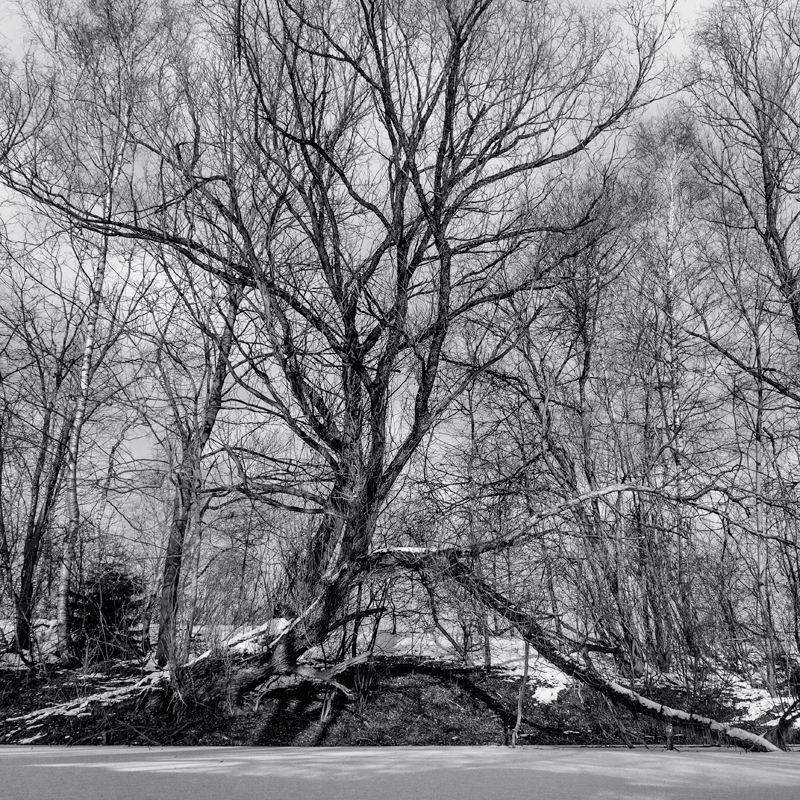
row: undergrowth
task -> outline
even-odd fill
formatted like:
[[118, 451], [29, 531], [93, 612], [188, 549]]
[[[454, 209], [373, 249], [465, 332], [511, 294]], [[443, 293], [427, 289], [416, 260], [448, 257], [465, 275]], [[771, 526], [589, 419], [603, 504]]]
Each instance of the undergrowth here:
[[[37, 744], [218, 745], [263, 745], [282, 746], [471, 745], [508, 744], [515, 721], [519, 680], [495, 669], [461, 668], [445, 663], [415, 659], [378, 658], [368, 665], [361, 664], [341, 679], [351, 690], [351, 697], [325, 685], [297, 679], [281, 679], [246, 697], [242, 708], [233, 713], [190, 702], [129, 701], [111, 706], [94, 703], [75, 716], [51, 716], [37, 726], [24, 726], [8, 718], [81, 696], [88, 696], [124, 673], [135, 678], [137, 666], [107, 664], [88, 675], [75, 670], [0, 673], [0, 743], [29, 742]], [[614, 707], [592, 691], [578, 686], [563, 690], [553, 704], [540, 704], [530, 692], [525, 700], [518, 744], [664, 746], [664, 730], [660, 723]], [[687, 726], [676, 731], [676, 744], [713, 744], [704, 733]], [[712, 698], [692, 709], [724, 721], [733, 713]], [[686, 709], [686, 700], [672, 691], [654, 699]]]

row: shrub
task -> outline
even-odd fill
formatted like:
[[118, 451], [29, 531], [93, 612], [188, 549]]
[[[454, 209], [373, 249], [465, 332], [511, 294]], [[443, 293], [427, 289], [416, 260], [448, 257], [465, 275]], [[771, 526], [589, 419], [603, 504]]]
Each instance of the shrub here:
[[123, 567], [117, 564], [103, 566], [85, 581], [81, 590], [73, 596], [71, 627], [71, 636], [74, 652], [82, 656], [83, 660], [88, 663], [118, 658], [140, 656], [142, 652], [140, 622], [143, 603], [143, 582], [140, 577], [132, 575]]

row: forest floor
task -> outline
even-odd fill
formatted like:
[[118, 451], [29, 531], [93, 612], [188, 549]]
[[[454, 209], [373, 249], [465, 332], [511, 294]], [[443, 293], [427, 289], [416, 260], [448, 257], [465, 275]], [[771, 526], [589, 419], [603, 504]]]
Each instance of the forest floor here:
[[[246, 697], [243, 706], [232, 713], [191, 702], [191, 692], [167, 705], [133, 695], [117, 703], [91, 700], [100, 693], [113, 693], [145, 677], [142, 666], [134, 662], [112, 662], [76, 670], [43, 667], [35, 670], [0, 669], [0, 744], [305, 746], [470, 745], [508, 744], [515, 723], [520, 678], [506, 669], [469, 668], [425, 657], [376, 657], [370, 665], [360, 665], [339, 678], [351, 691], [351, 697], [326, 685], [298, 679], [281, 679], [265, 689]], [[616, 745], [664, 747], [664, 733], [661, 724], [615, 708], [589, 690], [572, 684], [554, 689], [532, 683], [526, 693], [517, 743], [543, 745]], [[664, 687], [651, 691], [652, 699], [763, 733], [766, 717], [748, 720], [729, 693], [713, 689], [691, 704], [680, 690]], [[714, 744], [705, 732], [686, 727], [676, 731], [675, 745]], [[61, 704], [62, 712], [43, 711]]]

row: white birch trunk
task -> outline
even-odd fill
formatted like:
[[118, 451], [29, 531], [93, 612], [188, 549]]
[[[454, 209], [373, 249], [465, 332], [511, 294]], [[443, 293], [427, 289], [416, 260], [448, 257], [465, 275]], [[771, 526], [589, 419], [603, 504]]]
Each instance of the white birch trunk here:
[[[99, 312], [108, 256], [108, 238], [104, 236], [91, 290], [80, 376], [79, 390], [77, 395], [74, 421], [69, 442], [67, 458], [67, 482], [66, 491], [68, 518], [59, 573], [57, 597], [57, 635], [59, 656], [63, 662], [69, 660], [74, 656], [69, 639], [70, 596], [72, 581], [72, 571], [81, 518], [78, 482], [78, 471], [82, 430], [85, 418], [95, 365], [94, 358]], [[110, 207], [110, 192], [105, 204]]]
[[526, 639], [524, 642], [524, 666], [522, 679], [519, 690], [515, 725], [511, 735], [511, 748], [516, 747], [522, 720], [524, 699], [527, 688], [529, 668], [530, 645]]

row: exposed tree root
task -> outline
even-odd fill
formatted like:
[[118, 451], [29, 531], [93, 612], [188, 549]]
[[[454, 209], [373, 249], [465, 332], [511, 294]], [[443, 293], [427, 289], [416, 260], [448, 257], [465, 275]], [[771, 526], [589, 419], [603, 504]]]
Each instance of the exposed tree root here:
[[207, 655], [179, 669], [176, 676], [171, 677], [168, 670], [159, 670], [139, 679], [133, 679], [125, 685], [109, 687], [80, 698], [38, 709], [23, 715], [8, 718], [7, 722], [15, 722], [19, 726], [8, 735], [15, 735], [21, 731], [38, 728], [50, 718], [60, 716], [89, 716], [94, 705], [113, 706], [128, 701], [137, 700], [137, 707], [151, 702], [154, 696], [159, 697], [158, 704], [170, 699], [180, 699], [185, 692], [196, 702], [214, 704], [227, 699], [230, 711], [235, 707], [243, 694], [255, 688], [272, 675], [292, 675], [331, 686], [350, 697], [351, 691], [337, 680], [337, 676], [351, 667], [368, 659], [369, 654], [365, 653], [340, 663], [327, 670], [319, 670], [307, 664], [297, 663], [296, 657], [291, 654], [292, 638], [290, 634], [281, 638], [263, 662], [252, 665], [232, 665], [225, 655]]
[[35, 710], [23, 715], [8, 718], [6, 722], [18, 722], [23, 727], [28, 728], [37, 727], [53, 716], [81, 716], [91, 714], [91, 708], [95, 703], [107, 706], [115, 705], [130, 699], [149, 693], [160, 686], [167, 678], [167, 672], [156, 672], [134, 681], [127, 685], [102, 690], [86, 696], [62, 703]]

